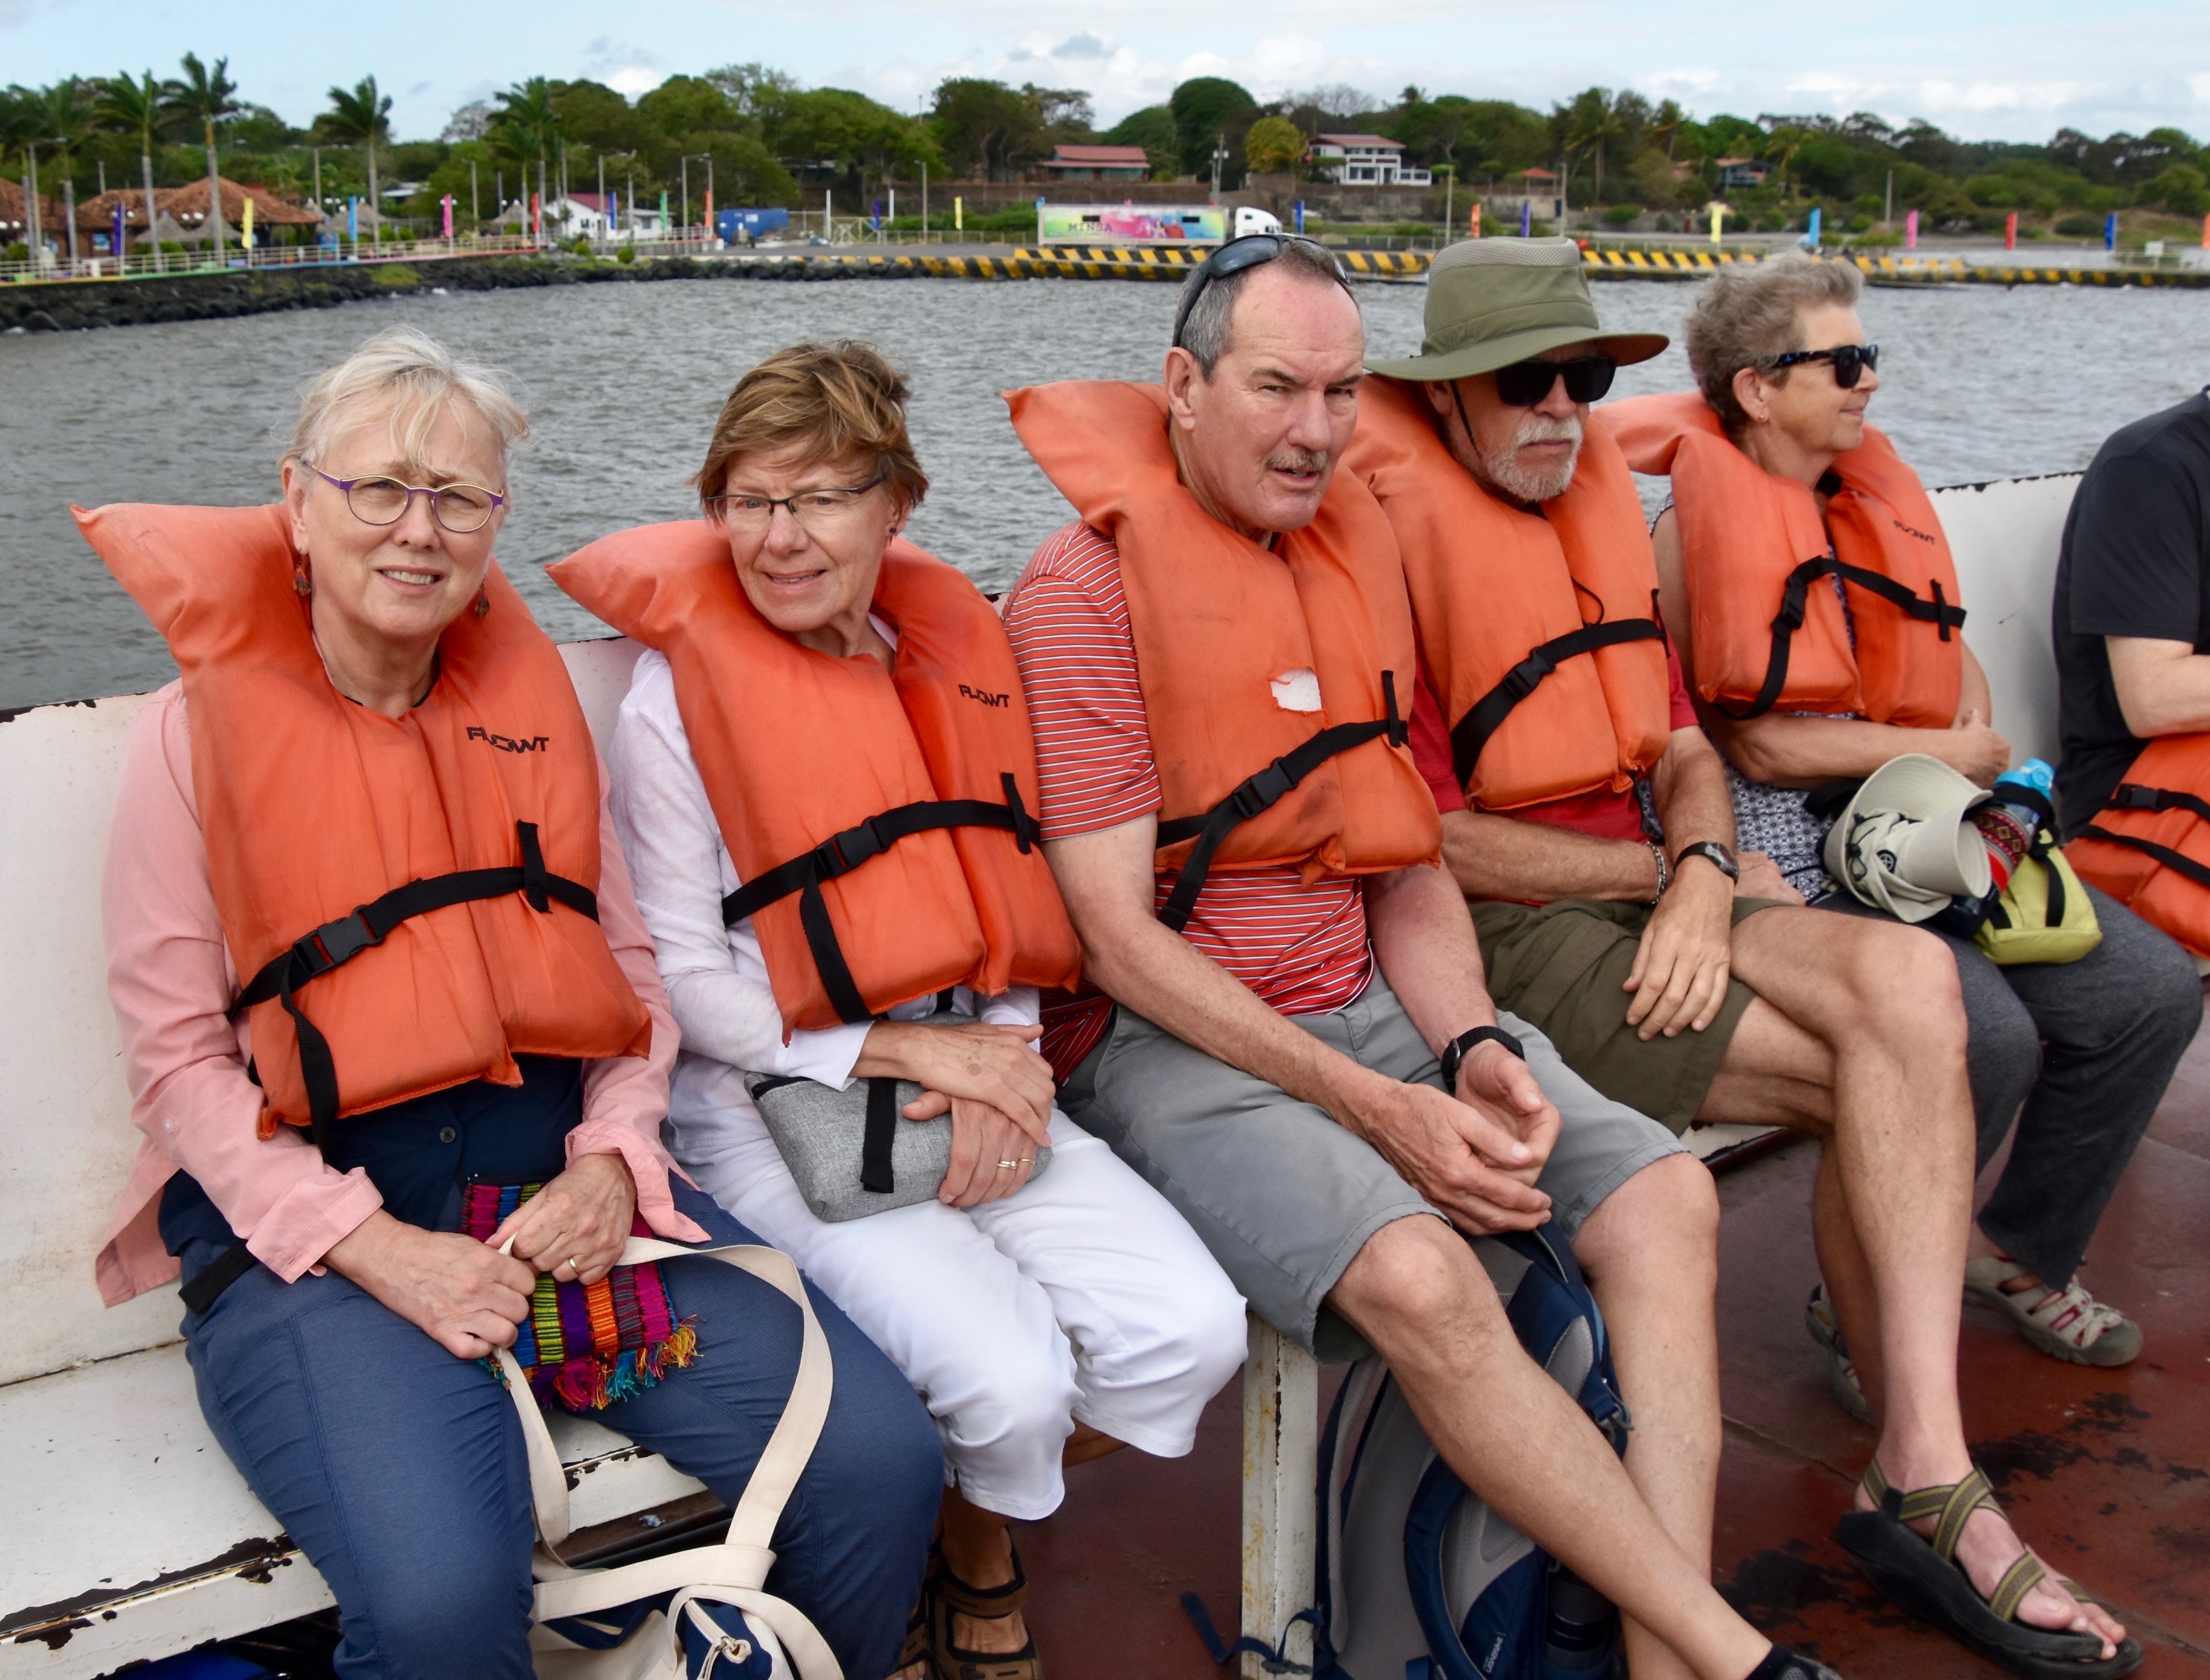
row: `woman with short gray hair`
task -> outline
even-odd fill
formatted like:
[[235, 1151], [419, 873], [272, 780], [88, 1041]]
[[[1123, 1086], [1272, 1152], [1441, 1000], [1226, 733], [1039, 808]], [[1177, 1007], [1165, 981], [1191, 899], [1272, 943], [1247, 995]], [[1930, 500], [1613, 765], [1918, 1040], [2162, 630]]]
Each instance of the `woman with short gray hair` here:
[[[1706, 284], [1687, 325], [1698, 393], [1632, 399], [1604, 411], [1637, 470], [1670, 474], [1674, 498], [1653, 529], [1665, 617], [1702, 722], [1727, 760], [1742, 843], [1772, 855], [1798, 893], [1823, 909], [1879, 915], [1829, 879], [1821, 855], [1826, 821], [1808, 808], [1804, 790], [1865, 777], [1901, 754], [1930, 755], [1984, 788], [2010, 767], [2011, 745], [1992, 728], [1990, 686], [1965, 640], [1955, 568], [1930, 499], [1886, 438], [1865, 423], [1881, 356], [1855, 311], [1862, 280], [1851, 265], [1793, 254], [1724, 271]], [[2076, 962], [1996, 964], [1971, 940], [1923, 923], [1953, 952], [1967, 1013], [1969, 1065], [1983, 1169], [2018, 1122], [2008, 1162], [1976, 1222], [1964, 1284], [1967, 1295], [2002, 1311], [2038, 1351], [2068, 1362], [2104, 1367], [2129, 1363], [2143, 1341], [2137, 1324], [2087, 1292], [2076, 1276], [2092, 1235], [2202, 1016], [2202, 991], [2178, 946], [2090, 887], [2103, 939]], [[1892, 1549], [1938, 1595], [1965, 1575], [1978, 1599], [1941, 1623], [1984, 1653], [2094, 1675], [2121, 1673], [2140, 1656], [2114, 1620], [2020, 1550], [2001, 1579], [1949, 1568], [1965, 1524], [2002, 1520], [1976, 1470], [1950, 1486], [1903, 1491], [1902, 1517], [1940, 1547]], [[1807, 1314], [1844, 1404], [1869, 1421], [1872, 1409], [1823, 1292], [1814, 1290]], [[1876, 1461], [1857, 1500], [1860, 1508], [1884, 1508]]]
[[[603, 802], [601, 768], [561, 656], [492, 559], [510, 501], [507, 454], [528, 423], [501, 378], [418, 332], [384, 332], [310, 384], [282, 458], [282, 503], [251, 509], [112, 507], [80, 517], [87, 536], [165, 636], [182, 672], [132, 722], [111, 835], [105, 896], [110, 984], [143, 1145], [98, 1272], [111, 1304], [180, 1278], [185, 1344], [203, 1413], [222, 1448], [337, 1598], [341, 1677], [530, 1677], [532, 1502], [522, 1429], [491, 1356], [509, 1349], [540, 1399], [619, 1429], [735, 1504], [785, 1405], [799, 1364], [800, 1314], [769, 1284], [703, 1258], [619, 1266], [632, 1234], [721, 1244], [757, 1241], [676, 1174], [659, 1140], [677, 1034]], [[780, 1524], [768, 1588], [812, 1619], [854, 1680], [878, 1680], [891, 1668], [921, 1568], [942, 1463], [929, 1419], [897, 1373], [826, 1299], [814, 1297], [836, 1375], [829, 1420]]]

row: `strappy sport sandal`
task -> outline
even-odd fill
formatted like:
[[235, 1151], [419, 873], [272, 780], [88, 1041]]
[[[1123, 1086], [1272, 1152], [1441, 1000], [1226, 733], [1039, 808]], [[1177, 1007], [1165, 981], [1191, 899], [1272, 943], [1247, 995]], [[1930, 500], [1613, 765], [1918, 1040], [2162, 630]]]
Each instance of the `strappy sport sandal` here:
[[[1866, 1471], [1862, 1485], [1877, 1504], [1873, 1511], [1852, 1511], [1841, 1518], [1834, 1537], [1880, 1590], [1896, 1604], [1932, 1623], [1984, 1658], [2031, 1680], [2104, 1680], [2129, 1673], [2145, 1659], [2140, 1643], [2129, 1636], [2107, 1660], [2101, 1656], [2102, 1641], [2092, 1634], [2038, 1629], [2015, 1620], [2017, 1608], [2049, 1573], [2030, 1550], [2021, 1553], [1984, 1598], [1956, 1561], [1955, 1551], [1968, 1519], [1983, 1507], [2002, 1514], [1984, 1475], [1976, 1467], [1960, 1482], [1906, 1493], [1890, 1486], [1876, 1459]], [[1905, 1525], [1929, 1518], [1938, 1520], [1930, 1541]]]
[[1870, 1427], [1873, 1423], [1869, 1405], [1822, 1284], [1814, 1286], [1805, 1308], [1806, 1331], [1825, 1351], [1827, 1357], [1830, 1392], [1838, 1404], [1856, 1420]]
[[1810, 1658], [1780, 1647], [1775, 1643], [1769, 1650], [1765, 1659], [1743, 1680], [1841, 1680], [1841, 1677], [1834, 1671]]
[[1016, 1549], [1011, 1555], [1014, 1580], [999, 1586], [977, 1587], [960, 1579], [945, 1562], [939, 1562], [932, 1598], [931, 1629], [933, 1662], [938, 1680], [1042, 1680], [1042, 1668], [1032, 1636], [1015, 1653], [975, 1653], [956, 1646], [951, 1635], [954, 1614], [981, 1619], [999, 1620], [1022, 1611], [1029, 1598], [1029, 1583]]
[[2008, 1287], [2019, 1278], [2033, 1276], [2025, 1266], [2000, 1257], [1985, 1257], [1967, 1262], [1964, 1290], [1967, 1300], [1995, 1308], [2008, 1317], [2031, 1346], [2050, 1357], [2085, 1366], [2108, 1368], [2127, 1365], [2138, 1357], [2144, 1343], [2140, 1326], [2119, 1310], [2097, 1300], [2074, 1278], [2056, 1289], [2038, 1279], [2024, 1290]]

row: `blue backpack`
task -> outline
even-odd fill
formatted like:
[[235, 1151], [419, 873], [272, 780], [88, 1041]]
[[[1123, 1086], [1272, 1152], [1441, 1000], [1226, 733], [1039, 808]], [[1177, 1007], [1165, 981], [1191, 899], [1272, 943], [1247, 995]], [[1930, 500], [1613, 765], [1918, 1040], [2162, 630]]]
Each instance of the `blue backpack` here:
[[[1485, 1506], [1435, 1453], [1383, 1361], [1372, 1355], [1353, 1365], [1331, 1411], [1319, 1446], [1320, 1478], [1314, 1680], [1609, 1680], [1616, 1652], [1618, 1617], [1609, 1602]], [[1618, 1391], [1602, 1315], [1567, 1246], [1546, 1230], [1475, 1240], [1472, 1245], [1507, 1304], [1507, 1317], [1528, 1353], [1563, 1386], [1622, 1454], [1633, 1423]]]

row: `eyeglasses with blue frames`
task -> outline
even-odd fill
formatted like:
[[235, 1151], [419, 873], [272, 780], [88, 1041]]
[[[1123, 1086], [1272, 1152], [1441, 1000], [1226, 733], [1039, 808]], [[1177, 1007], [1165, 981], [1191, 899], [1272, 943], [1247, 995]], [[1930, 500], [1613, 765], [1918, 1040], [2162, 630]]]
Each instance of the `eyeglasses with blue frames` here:
[[1195, 283], [1187, 291], [1175, 316], [1171, 347], [1181, 348], [1186, 324], [1196, 305], [1212, 282], [1274, 261], [1291, 242], [1309, 245], [1327, 254], [1336, 278], [1348, 293], [1350, 286], [1335, 258], [1317, 241], [1298, 234], [1249, 234], [1217, 247], [1195, 270]]
[[461, 535], [480, 531], [490, 521], [495, 511], [506, 504], [507, 497], [481, 486], [462, 483], [438, 486], [411, 486], [386, 474], [341, 480], [303, 460], [300, 464], [341, 492], [353, 517], [372, 526], [387, 527], [403, 518], [415, 495], [427, 496], [433, 517], [446, 531]]
[[1877, 371], [1879, 347], [1875, 343], [1845, 345], [1821, 350], [1792, 352], [1770, 360], [1764, 366], [1774, 371], [1818, 361], [1831, 361], [1837, 386], [1845, 390], [1856, 387], [1865, 370]]

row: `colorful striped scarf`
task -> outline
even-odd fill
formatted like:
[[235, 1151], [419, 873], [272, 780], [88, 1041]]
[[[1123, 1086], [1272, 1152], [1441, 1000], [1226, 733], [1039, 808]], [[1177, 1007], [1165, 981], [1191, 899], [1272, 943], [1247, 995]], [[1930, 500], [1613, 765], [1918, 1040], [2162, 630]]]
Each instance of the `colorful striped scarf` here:
[[[528, 1316], [518, 1326], [514, 1356], [540, 1399], [555, 1399], [572, 1410], [599, 1410], [656, 1385], [667, 1369], [688, 1366], [697, 1355], [691, 1320], [676, 1320], [658, 1263], [614, 1267], [604, 1279], [588, 1284], [538, 1275]], [[470, 1184], [465, 1193], [464, 1230], [480, 1241], [487, 1241], [514, 1211], [544, 1187], [535, 1183], [514, 1186]], [[650, 1236], [650, 1229], [640, 1218], [633, 1224], [632, 1236]]]

